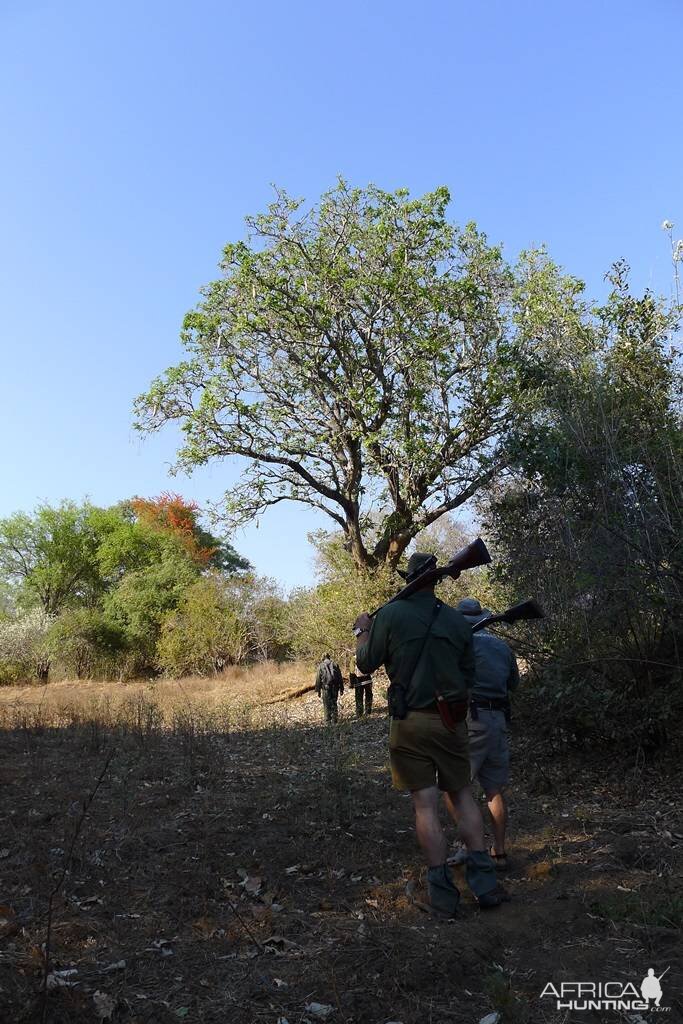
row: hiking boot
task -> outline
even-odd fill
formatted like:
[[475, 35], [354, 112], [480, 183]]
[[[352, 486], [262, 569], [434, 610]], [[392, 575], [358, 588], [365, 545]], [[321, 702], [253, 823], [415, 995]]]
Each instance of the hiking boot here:
[[503, 902], [507, 902], [511, 900], [510, 894], [501, 886], [497, 884], [496, 888], [479, 896], [478, 899], [480, 909], [490, 909], [500, 906]]
[[433, 912], [446, 917], [456, 917], [460, 896], [459, 891], [453, 882], [449, 867], [446, 864], [429, 868], [427, 877], [430, 906]]
[[[465, 860], [465, 875], [467, 883], [473, 894], [482, 906], [497, 906], [502, 900], [493, 898], [488, 899], [489, 894], [493, 894], [498, 886], [494, 863], [487, 850], [469, 850]], [[485, 896], [484, 903], [481, 902]]]

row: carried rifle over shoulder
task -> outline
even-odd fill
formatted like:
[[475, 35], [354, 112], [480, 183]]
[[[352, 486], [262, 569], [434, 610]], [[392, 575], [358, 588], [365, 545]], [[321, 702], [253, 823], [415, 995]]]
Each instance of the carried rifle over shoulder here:
[[445, 578], [457, 579], [462, 571], [490, 563], [491, 557], [482, 538], [478, 538], [454, 554], [450, 560], [443, 565], [431, 567], [405, 585], [395, 596], [370, 614], [373, 618], [381, 608], [396, 601], [405, 599], [424, 587]]
[[530, 599], [513, 606], [501, 613], [489, 615], [472, 626], [472, 632], [475, 633], [494, 623], [501, 622], [512, 624], [518, 621], [527, 620], [533, 620], [545, 618], [545, 613], [539, 604], [532, 599]]

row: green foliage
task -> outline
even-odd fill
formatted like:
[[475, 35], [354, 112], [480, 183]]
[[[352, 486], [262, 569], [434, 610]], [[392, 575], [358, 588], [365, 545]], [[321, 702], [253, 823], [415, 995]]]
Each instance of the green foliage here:
[[[445, 579], [438, 584], [438, 597], [453, 606], [466, 597], [473, 597], [478, 599], [484, 607], [501, 610], [509, 604], [507, 593], [490, 573], [487, 565], [463, 573], [457, 580]], [[449, 516], [445, 516], [417, 535], [413, 546], [414, 550], [435, 554], [439, 564], [445, 564], [458, 551], [475, 539], [476, 533], [473, 528], [467, 529], [461, 523]]]
[[160, 667], [170, 675], [203, 674], [219, 671], [229, 664], [237, 664], [250, 660], [279, 660], [288, 653], [286, 630], [286, 604], [279, 594], [273, 581], [250, 576], [226, 578], [215, 574], [200, 578], [185, 591], [177, 609], [164, 617], [157, 647], [157, 656]]
[[[111, 673], [116, 668], [120, 675], [152, 670], [156, 663], [156, 645], [164, 615], [177, 608], [184, 594], [209, 567], [220, 567], [224, 575], [249, 566], [229, 545], [202, 529], [196, 506], [173, 494], [156, 499], [138, 499], [105, 509], [65, 502], [55, 507], [41, 506], [32, 514], [19, 513], [0, 522], [0, 632], [4, 621], [4, 645], [0, 636], [0, 676], [3, 680], [36, 672], [45, 679], [51, 660], [75, 675]], [[50, 620], [54, 618], [44, 650], [38, 642], [37, 620], [41, 616], [41, 645]], [[34, 616], [21, 616], [25, 608], [36, 610]], [[10, 648], [24, 651], [13, 655]]]
[[102, 581], [97, 568], [96, 554], [98, 545], [98, 537], [91, 518], [93, 510], [87, 503], [80, 506], [66, 501], [55, 507], [44, 505], [38, 507], [33, 515], [18, 513], [0, 521], [0, 577], [15, 588], [17, 599], [24, 607], [40, 606], [47, 615], [54, 615], [64, 607], [80, 604], [90, 605], [96, 602], [102, 591]]
[[473, 224], [461, 230], [447, 221], [448, 191], [443, 187], [414, 200], [405, 189], [391, 194], [375, 187], [352, 189], [342, 180], [310, 210], [281, 191], [265, 214], [249, 219], [250, 240], [225, 246], [221, 279], [207, 286], [201, 306], [186, 316], [182, 338], [189, 357], [157, 379], [137, 403], [137, 427], [148, 432], [174, 420], [180, 423], [184, 437], [177, 466], [185, 471], [234, 454], [247, 460], [241, 482], [227, 494], [223, 513], [232, 525], [245, 523], [282, 500], [295, 500], [325, 511], [344, 534], [356, 565], [363, 570], [386, 562], [393, 567], [418, 531], [463, 504], [484, 485], [499, 464], [500, 439], [515, 412], [510, 364], [515, 342], [515, 277], [499, 252]]
[[248, 625], [240, 608], [226, 589], [224, 581], [216, 577], [206, 577], [197, 580], [185, 591], [176, 610], [169, 613], [164, 617], [157, 647], [158, 662], [164, 671], [173, 676], [192, 674], [202, 675], [222, 669], [225, 665], [243, 660], [248, 642]]
[[496, 574], [501, 583], [521, 597], [538, 596], [549, 614], [547, 622], [533, 629], [538, 639], [526, 652], [538, 675], [543, 706], [555, 724], [578, 737], [592, 734], [639, 743], [661, 742], [683, 714], [683, 690], [680, 655], [683, 606], [683, 563], [679, 538], [683, 535], [683, 431], [680, 418], [681, 378], [670, 338], [676, 318], [647, 292], [640, 300], [630, 294], [625, 266], [619, 264], [612, 275], [613, 290], [606, 304], [590, 312], [577, 309], [573, 294], [566, 299], [564, 336], [538, 334], [518, 370], [529, 386], [528, 418], [507, 436], [510, 467], [506, 480], [488, 496], [484, 513], [496, 550]]
[[125, 634], [128, 648], [136, 653], [136, 660], [140, 670], [152, 669], [156, 660], [156, 647], [164, 616], [178, 607], [188, 589], [193, 585], [200, 575], [199, 568], [180, 547], [170, 542], [161, 550], [159, 560], [148, 565], [125, 573], [118, 584], [107, 594], [104, 605], [107, 616]]
[[512, 983], [512, 978], [501, 970], [497, 968], [486, 977], [484, 987], [487, 996], [493, 1008], [500, 1016], [501, 1024], [527, 1024], [530, 1016], [529, 1004], [515, 992]]
[[340, 534], [330, 535], [320, 531], [309, 538], [316, 548], [316, 571], [319, 581], [316, 587], [295, 591], [290, 598], [289, 632], [292, 649], [298, 657], [316, 661], [327, 651], [344, 666], [351, 663], [355, 650], [355, 640], [350, 626], [363, 608], [372, 611], [394, 594], [404, 582], [387, 565], [374, 569], [358, 570]]
[[655, 927], [680, 930], [683, 925], [683, 893], [677, 880], [665, 877], [653, 884], [647, 885], [635, 892], [608, 892], [592, 902], [591, 910], [599, 916], [611, 922], [624, 922], [650, 928]]
[[99, 609], [83, 608], [65, 610], [50, 626], [47, 639], [49, 652], [54, 659], [58, 660], [68, 673], [73, 674], [79, 679], [89, 676], [106, 673], [115, 663], [117, 655], [123, 651], [125, 646], [125, 638], [122, 630], [106, 618]]
[[283, 661], [291, 655], [291, 646], [289, 636], [289, 604], [283, 597], [275, 579], [250, 575], [232, 577], [227, 584], [236, 602], [241, 606], [249, 624], [249, 659], [260, 661]]

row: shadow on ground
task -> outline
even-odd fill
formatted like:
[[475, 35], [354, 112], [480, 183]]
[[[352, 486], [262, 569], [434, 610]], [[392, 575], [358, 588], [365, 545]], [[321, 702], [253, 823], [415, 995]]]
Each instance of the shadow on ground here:
[[[330, 728], [277, 716], [207, 722], [187, 711], [166, 728], [148, 700], [123, 721], [63, 717], [57, 724], [34, 716], [0, 732], [0, 1020], [62, 1022], [272, 1022], [329, 1021], [368, 1024], [476, 1021], [495, 1010], [505, 1023], [625, 1020], [622, 1014], [560, 1011], [540, 994], [550, 980], [640, 981], [652, 965], [658, 974], [671, 963], [665, 994], [672, 1021], [682, 1009], [680, 928], [683, 917], [680, 822], [675, 818], [674, 784], [651, 770], [627, 773], [608, 762], [587, 764], [575, 754], [549, 760], [527, 739], [516, 737], [511, 829], [513, 865], [507, 881], [513, 902], [482, 915], [468, 896], [457, 922], [437, 922], [414, 906], [406, 893], [407, 883], [423, 884], [407, 798], [391, 791], [386, 764], [386, 720], [382, 715]], [[64, 873], [63, 883], [53, 898], [48, 972], [45, 965], [48, 896]], [[111, 753], [111, 759], [87, 813], [82, 809]], [[51, 990], [42, 994], [47, 972]]]

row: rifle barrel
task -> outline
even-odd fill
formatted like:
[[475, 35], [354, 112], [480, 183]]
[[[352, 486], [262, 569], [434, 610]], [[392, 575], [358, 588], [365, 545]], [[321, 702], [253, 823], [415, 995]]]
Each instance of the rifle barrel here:
[[[420, 589], [447, 576], [458, 577], [462, 571], [492, 562], [491, 557], [482, 538], [478, 538], [456, 553], [445, 565], [428, 570], [412, 580], [382, 606], [407, 598]], [[375, 617], [380, 608], [371, 613], [371, 617]]]

